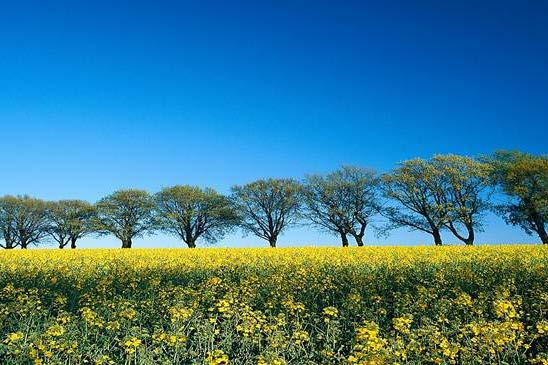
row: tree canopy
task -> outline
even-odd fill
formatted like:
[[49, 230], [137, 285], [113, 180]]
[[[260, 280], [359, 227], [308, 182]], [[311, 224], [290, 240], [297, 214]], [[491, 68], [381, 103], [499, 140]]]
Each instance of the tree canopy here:
[[151, 196], [147, 191], [132, 189], [127, 190], [120, 190], [100, 200], [96, 205], [96, 210], [97, 214], [94, 225], [96, 230], [104, 234], [110, 233], [122, 241], [122, 248], [131, 248], [133, 239], [144, 235], [153, 231], [156, 227], [156, 221], [153, 212], [155, 205]]
[[191, 248], [196, 247], [196, 242], [200, 237], [209, 242], [214, 242], [222, 238], [224, 234], [238, 222], [238, 218], [233, 209], [229, 199], [210, 188], [203, 189], [192, 186], [175, 186], [162, 189], [155, 196], [157, 215], [160, 229], [179, 237]]
[[241, 186], [234, 186], [232, 189], [232, 202], [240, 220], [240, 226], [246, 231], [254, 234], [259, 237], [268, 241], [271, 247], [276, 247], [278, 236], [290, 225], [295, 222], [298, 215], [301, 204], [300, 200], [302, 187], [298, 182], [292, 179], [266, 179], [257, 181]]
[[503, 216], [507, 223], [521, 227], [528, 234], [536, 233], [544, 244], [548, 244], [548, 236], [546, 230], [546, 221], [548, 217], [548, 157], [544, 155], [536, 156], [516, 151], [498, 151], [492, 155], [484, 157], [483, 160], [492, 165], [492, 183], [499, 187], [502, 192], [508, 196], [508, 201], [496, 207], [497, 212]]
[[340, 236], [343, 246], [348, 246], [347, 234], [352, 235], [359, 246], [363, 246], [363, 239], [370, 220], [379, 210], [378, 190], [379, 180], [373, 170], [352, 166], [344, 166], [338, 170], [325, 176], [317, 175], [311, 175], [306, 177], [303, 190], [304, 216], [315, 225]]
[[426, 160], [417, 158], [403, 162], [392, 172], [382, 176], [384, 196], [398, 203], [394, 206], [387, 206], [382, 211], [384, 215], [390, 222], [385, 229], [404, 227], [425, 232], [432, 235], [436, 245], [442, 245], [441, 231], [447, 220], [447, 211], [444, 202], [443, 189], [440, 185], [439, 172]]
[[[468, 245], [473, 244], [475, 237], [475, 231], [483, 229], [483, 216], [489, 207], [488, 198], [489, 182], [491, 166], [487, 164], [468, 157], [450, 154], [434, 156], [430, 162], [438, 174], [431, 174], [432, 179], [440, 179], [431, 183], [431, 186], [442, 189], [433, 195], [441, 197], [441, 202], [444, 206], [447, 214], [445, 225], [454, 236]], [[462, 233], [462, 229], [467, 233]]]
[[31, 244], [37, 244], [46, 236], [48, 227], [47, 210], [47, 203], [43, 200], [24, 195], [25, 196], [6, 196], [0, 199], [0, 223], [2, 226], [2, 236], [5, 248], [13, 248], [19, 246], [25, 250]]
[[93, 205], [87, 202], [80, 200], [61, 200], [48, 203], [48, 234], [58, 243], [59, 248], [63, 248], [70, 243], [72, 249], [76, 248], [76, 244], [77, 240], [88, 234], [93, 232], [94, 228], [93, 224], [95, 216], [95, 209]]

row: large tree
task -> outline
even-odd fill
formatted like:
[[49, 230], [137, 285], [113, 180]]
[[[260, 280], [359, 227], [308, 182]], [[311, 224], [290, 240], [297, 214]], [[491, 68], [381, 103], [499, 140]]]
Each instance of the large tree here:
[[48, 203], [48, 219], [49, 223], [48, 232], [51, 237], [56, 241], [61, 249], [70, 243], [70, 248], [75, 249], [77, 240], [94, 231], [93, 222], [95, 215], [95, 209], [90, 203], [79, 200], [61, 200]]
[[397, 204], [385, 207], [381, 212], [389, 221], [388, 229], [404, 227], [414, 230], [425, 232], [432, 235], [435, 245], [442, 245], [441, 231], [444, 227], [447, 220], [447, 212], [443, 194], [439, 192], [444, 191], [439, 185], [440, 181], [439, 172], [428, 161], [418, 158], [403, 162], [393, 171], [382, 176], [384, 195]]
[[197, 239], [202, 238], [210, 243], [222, 238], [224, 234], [238, 222], [237, 217], [228, 198], [209, 188], [203, 189], [192, 186], [172, 186], [164, 189], [155, 195], [157, 215], [160, 229], [179, 237], [191, 248], [195, 248]]
[[492, 182], [501, 189], [503, 193], [507, 195], [509, 199], [506, 203], [497, 206], [497, 210], [509, 224], [516, 225], [522, 228], [527, 234], [537, 233], [543, 244], [548, 244], [548, 235], [546, 231], [546, 223], [548, 216], [548, 157], [544, 155], [537, 156], [516, 151], [497, 151], [491, 156], [482, 159], [492, 165]]
[[142, 190], [131, 189], [117, 191], [96, 203], [96, 217], [94, 226], [97, 231], [105, 234], [110, 233], [122, 241], [122, 248], [131, 248], [133, 239], [144, 235], [151, 232], [156, 228], [155, 219], [153, 212], [155, 206], [152, 198], [148, 192]]
[[47, 234], [48, 227], [47, 212], [47, 203], [42, 200], [26, 196], [6, 196], [2, 198], [0, 206], [1, 206], [0, 220], [2, 225], [2, 237], [5, 243], [2, 247], [9, 248], [13, 248], [18, 246], [26, 250], [30, 244], [38, 244]]
[[489, 209], [489, 182], [491, 167], [487, 164], [468, 157], [450, 154], [434, 156], [429, 162], [438, 174], [431, 174], [431, 179], [440, 179], [432, 182], [430, 186], [440, 188], [439, 192], [433, 194], [441, 198], [447, 213], [445, 225], [456, 237], [467, 245], [473, 245], [475, 237], [475, 231], [482, 229], [484, 213]]
[[379, 180], [373, 170], [350, 166], [343, 166], [342, 168], [326, 176], [314, 175], [306, 177], [303, 190], [304, 214], [312, 223], [332, 233], [339, 235], [343, 246], [348, 246], [348, 234], [353, 236], [358, 246], [363, 246], [363, 240], [366, 229], [371, 219], [379, 210], [378, 193]]
[[244, 230], [252, 233], [259, 237], [268, 241], [271, 247], [276, 247], [278, 236], [290, 225], [295, 222], [300, 208], [301, 186], [297, 181], [290, 179], [266, 179], [257, 181], [241, 186], [234, 186], [232, 189], [232, 201], [236, 211], [240, 218], [240, 225]]

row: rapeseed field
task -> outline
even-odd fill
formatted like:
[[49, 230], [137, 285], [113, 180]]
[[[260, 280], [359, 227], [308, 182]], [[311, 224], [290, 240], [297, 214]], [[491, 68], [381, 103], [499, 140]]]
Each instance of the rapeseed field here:
[[25, 250], [0, 252], [0, 364], [260, 364], [548, 364], [548, 246], [484, 246], [480, 247], [408, 247], [252, 249], [161, 249]]

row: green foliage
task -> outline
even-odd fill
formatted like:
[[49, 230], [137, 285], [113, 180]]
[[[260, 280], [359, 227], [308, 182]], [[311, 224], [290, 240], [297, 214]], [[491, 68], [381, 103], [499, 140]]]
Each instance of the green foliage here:
[[155, 206], [154, 201], [148, 192], [142, 190], [130, 189], [128, 190], [120, 190], [100, 200], [96, 205], [96, 209], [97, 215], [94, 224], [95, 229], [101, 233], [110, 233], [122, 241], [122, 248], [130, 248], [132, 244], [132, 239], [153, 231], [156, 227], [156, 221], [153, 212]]
[[352, 235], [359, 246], [362, 246], [366, 228], [372, 216], [378, 212], [379, 208], [378, 190], [379, 180], [376, 175], [375, 171], [353, 166], [343, 166], [342, 168], [326, 176], [312, 175], [306, 177], [303, 192], [303, 201], [306, 208], [304, 212], [305, 217], [315, 225], [340, 236], [344, 247], [348, 245], [347, 234]]
[[5, 196], [0, 199], [0, 239], [4, 241], [4, 244], [0, 246], [3, 248], [10, 249], [15, 248], [18, 244], [16, 237], [15, 215], [17, 210], [18, 198], [11, 196]]
[[72, 248], [76, 248], [76, 244], [77, 240], [94, 231], [95, 207], [87, 202], [79, 200], [61, 200], [54, 202], [49, 202], [47, 214], [49, 223], [48, 230], [49, 235], [59, 244], [59, 248], [63, 248], [70, 243]]
[[9, 248], [13, 248], [19, 246], [25, 250], [31, 244], [37, 244], [46, 236], [48, 227], [47, 212], [47, 203], [42, 200], [26, 196], [5, 196], [0, 199], [0, 223], [2, 226], [2, 237], [5, 243], [2, 247]]
[[536, 156], [515, 151], [498, 151], [491, 156], [487, 156], [482, 159], [492, 165], [492, 182], [499, 187], [510, 199], [506, 204], [497, 206], [497, 211], [503, 216], [507, 223], [521, 227], [529, 234], [536, 232], [544, 244], [548, 244], [548, 238], [545, 227], [548, 214], [548, 157], [544, 155]]
[[232, 189], [232, 202], [236, 211], [240, 218], [240, 225], [242, 229], [268, 241], [271, 247], [275, 247], [279, 234], [283, 232], [285, 228], [294, 223], [297, 218], [301, 204], [301, 195], [302, 187], [297, 181], [290, 179], [267, 179], [265, 180], [260, 180], [241, 186], [234, 186]]
[[210, 243], [222, 238], [224, 234], [238, 222], [238, 218], [233, 209], [229, 199], [209, 188], [203, 189], [191, 186], [172, 186], [164, 189], [155, 195], [156, 209], [160, 229], [179, 237], [191, 248], [195, 248], [197, 239], [202, 238]]
[[[445, 226], [460, 240], [467, 244], [473, 244], [475, 236], [475, 230], [482, 229], [482, 222], [483, 214], [489, 207], [488, 196], [489, 181], [492, 169], [490, 165], [473, 159], [469, 157], [450, 154], [434, 156], [430, 162], [437, 173], [432, 177], [440, 180], [431, 185], [442, 189], [435, 195], [442, 198], [442, 203], [445, 207], [447, 213]], [[466, 235], [459, 231], [461, 227], [465, 229]]]
[[419, 230], [431, 234], [436, 245], [442, 245], [440, 232], [447, 221], [447, 211], [444, 202], [445, 198], [441, 184], [440, 173], [432, 164], [425, 160], [417, 158], [403, 162], [392, 173], [382, 175], [384, 196], [397, 202], [397, 206], [388, 206], [383, 209], [383, 215], [388, 218], [390, 222], [386, 229], [390, 229], [402, 227], [408, 227], [413, 230]]
[[405, 226], [432, 234], [436, 244], [441, 244], [440, 230], [446, 228], [460, 240], [469, 245], [473, 244], [475, 237], [475, 230], [482, 229], [482, 216], [489, 207], [489, 185], [492, 167], [488, 164], [473, 159], [469, 157], [449, 154], [435, 156], [429, 160], [417, 159], [406, 161], [392, 173], [383, 176], [385, 196], [399, 203], [396, 207], [392, 206], [385, 208], [384, 213], [391, 222], [390, 229]]

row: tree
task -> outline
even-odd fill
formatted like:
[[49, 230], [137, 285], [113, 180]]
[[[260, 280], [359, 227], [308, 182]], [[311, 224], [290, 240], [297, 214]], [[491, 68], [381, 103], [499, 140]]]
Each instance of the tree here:
[[122, 241], [122, 248], [131, 248], [132, 244], [132, 240], [136, 237], [140, 237], [147, 233], [151, 232], [156, 228], [156, 223], [153, 212], [154, 206], [154, 201], [148, 192], [141, 190], [129, 189], [131, 190], [120, 190], [100, 200], [96, 205], [96, 217], [94, 226], [97, 231], [103, 234], [112, 234]]
[[79, 200], [60, 200], [62, 201], [50, 202], [48, 208], [48, 222], [49, 220], [48, 234], [59, 244], [59, 248], [63, 248], [70, 243], [71, 248], [75, 250], [77, 240], [94, 231], [93, 220], [95, 217], [95, 209], [90, 203]]
[[16, 225], [15, 216], [17, 209], [18, 202], [18, 198], [11, 196], [5, 196], [0, 199], [0, 239], [4, 241], [4, 244], [0, 244], [0, 247], [7, 249], [12, 249], [18, 246], [16, 234]]
[[293, 224], [298, 215], [300, 204], [301, 185], [293, 179], [267, 179], [257, 181], [241, 186], [234, 186], [232, 189], [232, 201], [236, 211], [240, 218], [240, 225], [244, 230], [252, 233], [259, 237], [268, 241], [271, 247], [276, 247], [278, 237], [289, 225]]
[[435, 245], [442, 245], [441, 232], [447, 220], [447, 213], [443, 194], [439, 193], [444, 190], [439, 186], [440, 180], [438, 171], [427, 161], [419, 158], [403, 162], [391, 173], [382, 176], [383, 183], [382, 188], [386, 197], [396, 202], [398, 206], [389, 206], [383, 209], [382, 213], [390, 222], [386, 228], [390, 229], [404, 227], [432, 234]]
[[[481, 230], [483, 214], [489, 208], [488, 197], [488, 192], [491, 167], [487, 164], [468, 157], [450, 154], [434, 156], [430, 162], [437, 173], [432, 175], [432, 179], [440, 179], [430, 185], [441, 189], [434, 195], [441, 197], [447, 213], [445, 225], [456, 237], [467, 245], [473, 245], [475, 237], [475, 230]], [[465, 230], [465, 234], [461, 233], [461, 229]]]
[[378, 192], [379, 180], [373, 170], [350, 166], [343, 166], [342, 168], [326, 176], [314, 175], [306, 177], [303, 192], [303, 201], [305, 206], [304, 215], [314, 224], [328, 231], [340, 235], [343, 246], [348, 246], [347, 234], [353, 235], [358, 246], [363, 246], [363, 238], [370, 219], [379, 211]]
[[210, 242], [214, 242], [219, 239], [232, 227], [237, 223], [238, 219], [228, 199], [211, 188], [202, 189], [191, 186], [174, 186], [161, 190], [155, 197], [158, 220], [160, 229], [179, 237], [191, 248], [195, 248], [197, 239], [202, 238]]
[[489, 163], [492, 167], [492, 183], [500, 188], [509, 198], [507, 202], [496, 207], [496, 211], [504, 218], [507, 223], [521, 227], [528, 234], [537, 233], [543, 244], [548, 244], [548, 235], [546, 231], [546, 221], [548, 217], [548, 159], [547, 155], [536, 156], [516, 151], [497, 151], [491, 156], [484, 157], [483, 160]]
[[37, 244], [47, 235], [48, 224], [46, 211], [47, 205], [45, 201], [27, 196], [6, 196], [1, 199], [1, 211], [2, 237], [5, 243], [4, 248], [13, 248], [18, 246], [26, 250], [30, 244]]

